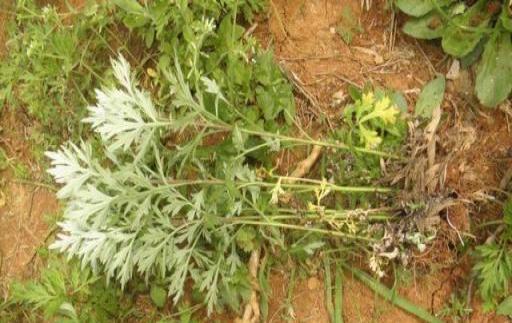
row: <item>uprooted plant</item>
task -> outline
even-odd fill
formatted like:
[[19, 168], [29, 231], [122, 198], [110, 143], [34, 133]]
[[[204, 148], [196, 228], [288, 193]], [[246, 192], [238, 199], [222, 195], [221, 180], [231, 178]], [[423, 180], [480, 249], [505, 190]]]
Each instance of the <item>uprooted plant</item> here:
[[[90, 145], [84, 142], [77, 145], [71, 143], [55, 152], [48, 152], [52, 167], [49, 172], [62, 187], [57, 195], [68, 202], [61, 226], [62, 231], [51, 247], [81, 260], [83, 266], [87, 265], [124, 285], [135, 275], [142, 276], [148, 281], [157, 278], [167, 284], [169, 293], [177, 301], [183, 296], [186, 282], [191, 280], [195, 289], [203, 296], [209, 312], [226, 305], [238, 310], [241, 301], [246, 301], [250, 285], [245, 263], [251, 250], [267, 245], [285, 250], [291, 239], [285, 232], [303, 232], [302, 236], [294, 241], [294, 248], [310, 255], [333, 239], [339, 243], [352, 246], [370, 259], [372, 269], [379, 273], [382, 259], [396, 258], [399, 252], [387, 235], [386, 224], [399, 219], [385, 203], [373, 208], [347, 210], [335, 199], [335, 194], [373, 194], [377, 197], [392, 194], [392, 188], [343, 186], [326, 179], [298, 178], [277, 175], [254, 156], [258, 152], [264, 155], [301, 146], [318, 146], [350, 154], [351, 149], [366, 155], [392, 159], [396, 157], [388, 153], [365, 148], [352, 147], [332, 140], [314, 139], [304, 133], [300, 136], [267, 131], [244, 116], [239, 109], [228, 101], [215, 81], [205, 76], [200, 77], [204, 91], [192, 92], [183, 75], [177, 60], [174, 68], [166, 73], [173, 99], [170, 106], [156, 108], [148, 93], [136, 87], [128, 62], [121, 57], [112, 66], [120, 88], [97, 90], [97, 105], [89, 107], [89, 115], [85, 120], [101, 138], [107, 159], [103, 160], [94, 157]], [[220, 119], [219, 101], [241, 117], [238, 123], [229, 124]], [[386, 99], [381, 108], [394, 115]], [[204, 96], [213, 96], [208, 106]], [[385, 248], [380, 245], [382, 236], [386, 242]], [[394, 250], [386, 254], [386, 248]]]

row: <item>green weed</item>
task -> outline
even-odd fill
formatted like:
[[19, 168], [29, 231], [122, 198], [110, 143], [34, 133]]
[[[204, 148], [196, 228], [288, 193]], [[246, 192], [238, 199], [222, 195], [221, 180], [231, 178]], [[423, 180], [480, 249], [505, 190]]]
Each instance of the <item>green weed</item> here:
[[460, 59], [464, 68], [478, 61], [475, 91], [481, 103], [486, 106], [494, 107], [508, 98], [512, 89], [512, 13], [509, 1], [487, 0], [480, 0], [471, 2], [450, 0], [396, 0], [395, 3], [399, 9], [411, 17], [402, 29], [405, 33], [419, 39], [441, 39], [442, 47], [446, 53]]
[[86, 109], [83, 108], [91, 97], [90, 90], [98, 85], [108, 67], [109, 44], [104, 40], [107, 31], [113, 23], [108, 7], [104, 5], [90, 5], [85, 10], [66, 13], [61, 13], [53, 6], [38, 7], [36, 0], [16, 1], [15, 16], [11, 25], [7, 44], [8, 54], [0, 65], [0, 100], [7, 103], [14, 108], [24, 108], [42, 127], [40, 134], [44, 133], [44, 141], [48, 144], [57, 144], [70, 137], [77, 138], [83, 134], [83, 128], [79, 120], [84, 117]]
[[454, 322], [462, 322], [469, 317], [473, 310], [468, 303], [468, 301], [464, 296], [456, 294], [457, 293], [452, 293], [450, 297], [449, 301], [438, 314], [440, 317], [444, 317], [449, 318]]
[[342, 20], [338, 26], [336, 27], [336, 31], [338, 34], [347, 45], [350, 45], [355, 35], [360, 34], [364, 32], [363, 28], [359, 21], [355, 17], [353, 12], [349, 6], [345, 6], [343, 9]]
[[42, 270], [40, 278], [24, 282], [14, 282], [11, 288], [11, 296], [9, 300], [10, 305], [4, 310], [11, 315], [25, 315], [31, 317], [35, 320], [41, 319], [41, 315], [46, 320], [52, 320], [72, 322], [110, 322], [115, 319], [121, 319], [130, 315], [132, 305], [122, 293], [120, 289], [113, 286], [107, 286], [105, 281], [94, 275], [89, 268], [83, 269], [76, 262], [67, 263], [63, 260], [50, 256], [47, 267]]
[[509, 295], [509, 287], [512, 276], [512, 254], [510, 251], [510, 245], [512, 241], [512, 200], [508, 200], [505, 204], [503, 210], [503, 225], [495, 238], [487, 243], [477, 246], [475, 252], [475, 262], [473, 270], [477, 280], [479, 288], [478, 287], [479, 294], [484, 303], [484, 310], [494, 310], [501, 300]]
[[[169, 299], [180, 305], [187, 290], [194, 302], [204, 305], [209, 313], [226, 308], [237, 312], [250, 296], [252, 286], [246, 263], [252, 250], [264, 249], [271, 258], [257, 277], [264, 288], [272, 264], [293, 259], [308, 269], [320, 267], [307, 259], [331, 247], [342, 258], [355, 254], [370, 258], [373, 271], [382, 273], [376, 247], [395, 217], [383, 198], [395, 193], [393, 189], [373, 185], [380, 176], [380, 160], [398, 160], [398, 148], [405, 136], [402, 98], [396, 93], [380, 90], [351, 91], [355, 103], [345, 108], [343, 129], [319, 139], [307, 134], [295, 121], [295, 106], [292, 88], [268, 51], [263, 51], [241, 25], [250, 22], [254, 14], [264, 9], [263, 0], [226, 1], [175, 1], [172, 6], [164, 0], [142, 2], [121, 0], [91, 5], [82, 10], [64, 14], [51, 7], [40, 8], [31, 0], [17, 2], [15, 25], [11, 34], [9, 58], [1, 67], [0, 84], [5, 86], [0, 97], [13, 106], [25, 108], [42, 126], [30, 138], [46, 148], [67, 139], [73, 139], [56, 151], [46, 153], [52, 163], [48, 172], [62, 186], [56, 195], [66, 203], [63, 218], [58, 224], [61, 230], [51, 248], [78, 259], [85, 272], [72, 262], [62, 270], [52, 261], [39, 280], [14, 286], [12, 300], [34, 315], [57, 320], [100, 321], [131, 316], [125, 305], [131, 302], [127, 292], [143, 278], [146, 283], [138, 290], [147, 294], [157, 308], [165, 308]], [[293, 178], [275, 173], [274, 157], [282, 151], [305, 150], [317, 145], [330, 152], [323, 162], [320, 177], [315, 171], [307, 178]], [[127, 27], [145, 53], [135, 57], [127, 44], [118, 40], [114, 31]], [[341, 270], [338, 264], [334, 281], [333, 316], [341, 318]], [[198, 307], [183, 306], [170, 320], [193, 321], [192, 314]], [[136, 66], [132, 69], [122, 54], [107, 67], [108, 57], [119, 50]], [[262, 312], [268, 311], [268, 285], [262, 292]], [[124, 291], [103, 284], [99, 277], [119, 283]], [[338, 172], [340, 166], [350, 171]]]

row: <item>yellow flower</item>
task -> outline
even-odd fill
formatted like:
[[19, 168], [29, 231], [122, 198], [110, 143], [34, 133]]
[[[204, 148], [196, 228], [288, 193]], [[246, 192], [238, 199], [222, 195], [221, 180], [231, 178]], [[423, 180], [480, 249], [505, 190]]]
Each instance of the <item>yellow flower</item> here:
[[394, 105], [390, 106], [391, 102], [389, 97], [385, 96], [374, 104], [374, 111], [365, 117], [366, 121], [373, 118], [380, 118], [385, 122], [383, 123], [393, 124], [396, 122], [396, 118], [399, 113], [398, 108]]
[[362, 104], [365, 105], [373, 105], [374, 103], [374, 96], [373, 92], [366, 92], [368, 93], [364, 93], [362, 97]]
[[380, 116], [385, 123], [393, 124], [396, 123], [397, 115], [399, 115], [400, 111], [399, 110], [396, 106], [393, 105], [383, 112]]
[[387, 108], [388, 108], [391, 102], [389, 98], [386, 96], [383, 97], [383, 98], [375, 103], [375, 107], [374, 110], [377, 111], [383, 111]]
[[367, 149], [372, 149], [377, 147], [381, 144], [382, 140], [382, 138], [378, 136], [378, 134], [376, 131], [367, 129], [361, 125], [360, 129], [361, 133], [361, 137]]

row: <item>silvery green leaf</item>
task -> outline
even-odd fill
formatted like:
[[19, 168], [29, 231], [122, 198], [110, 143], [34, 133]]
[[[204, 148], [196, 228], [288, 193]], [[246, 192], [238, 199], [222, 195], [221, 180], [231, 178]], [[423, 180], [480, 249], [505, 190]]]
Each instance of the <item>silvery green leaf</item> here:
[[239, 125], [235, 125], [232, 132], [232, 140], [235, 147], [238, 151], [243, 151], [245, 148], [245, 142], [244, 137], [238, 126]]
[[152, 200], [150, 195], [141, 203], [137, 203], [138, 206], [134, 213], [134, 217], [132, 221], [131, 228], [134, 229], [140, 227], [143, 217], [150, 213], [151, 205]]
[[70, 197], [76, 193], [89, 179], [97, 174], [92, 166], [92, 151], [91, 146], [82, 142], [81, 146], [79, 147], [69, 142], [69, 148], [64, 146], [59, 150], [55, 152], [46, 152], [45, 154], [50, 160], [51, 168], [46, 171], [53, 176], [56, 182], [62, 184], [66, 184], [57, 192], [57, 197], [61, 199]]
[[227, 216], [228, 217], [236, 216], [240, 215], [243, 209], [243, 203], [240, 201], [236, 201], [238, 202], [235, 202], [232, 209]]
[[219, 86], [216, 81], [207, 77], [201, 77], [201, 81], [202, 81], [206, 88], [205, 91], [208, 93], [214, 94], [217, 98], [227, 102], [227, 101], [223, 95], [221, 90]]
[[[138, 272], [147, 276], [155, 265], [159, 262], [158, 258], [163, 256], [163, 254], [170, 249], [166, 242], [172, 242], [172, 235], [162, 230], [154, 228], [150, 228], [147, 233], [146, 233], [139, 238], [142, 245], [134, 254], [133, 261], [137, 266]], [[165, 273], [164, 268], [161, 273]]]
[[233, 246], [232, 246], [230, 255], [228, 256], [226, 260], [226, 264], [230, 269], [230, 273], [233, 274], [237, 271], [236, 270], [242, 266], [242, 264], [241, 260], [239, 256], [236, 252], [236, 248]]
[[65, 302], [61, 304], [59, 308], [59, 312], [60, 314], [73, 320], [74, 321], [78, 322], [78, 317], [75, 309], [72, 304], [68, 302]]
[[277, 138], [263, 137], [263, 138], [266, 142], [270, 150], [270, 151], [277, 152], [280, 150], [280, 140]]
[[186, 214], [188, 220], [191, 221], [198, 217], [204, 206], [204, 190], [202, 190], [197, 193], [192, 194], [192, 204], [190, 209], [187, 213], [187, 216]]
[[251, 169], [246, 165], [240, 166], [242, 165], [237, 165], [234, 171], [235, 177], [239, 180], [248, 184], [249, 185], [245, 186], [250, 193], [253, 203], [255, 203], [259, 197], [261, 189], [259, 185], [253, 183], [257, 183], [257, 179], [255, 171]]
[[96, 90], [97, 105], [88, 107], [89, 113], [89, 117], [85, 118], [82, 122], [90, 123], [95, 131], [100, 134], [103, 141], [108, 144], [108, 149], [111, 153], [121, 148], [125, 151], [129, 149], [134, 143], [140, 144], [149, 142], [155, 128], [164, 126], [159, 121], [158, 115], [148, 93], [140, 90], [135, 86], [128, 62], [121, 55], [117, 61], [113, 59], [112, 63], [114, 75], [122, 88], [120, 89]]
[[104, 224], [109, 210], [110, 204], [114, 198], [98, 190], [95, 186], [87, 185], [80, 190], [77, 194], [77, 198], [70, 201], [64, 213], [64, 217], [68, 219], [73, 219], [81, 223], [84, 223], [90, 220], [94, 225], [94, 227], [98, 227]]

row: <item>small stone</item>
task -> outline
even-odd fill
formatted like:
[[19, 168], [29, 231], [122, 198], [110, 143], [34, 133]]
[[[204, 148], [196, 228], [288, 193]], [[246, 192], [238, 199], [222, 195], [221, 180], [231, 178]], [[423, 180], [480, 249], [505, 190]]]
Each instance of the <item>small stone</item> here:
[[331, 34], [335, 34], [336, 33], [336, 29], [334, 27], [330, 27], [330, 32]]
[[332, 96], [332, 106], [334, 107], [339, 106], [347, 100], [347, 96], [343, 90], [341, 88], [339, 91], [335, 92]]
[[454, 80], [459, 78], [460, 74], [460, 63], [457, 59], [453, 60], [452, 64], [446, 75], [446, 78], [450, 80]]
[[332, 97], [335, 100], [340, 101], [344, 101], [346, 99], [346, 95], [344, 91], [341, 88], [340, 90], [334, 93]]
[[320, 281], [315, 277], [310, 277], [307, 282], [307, 286], [309, 290], [313, 290], [317, 289], [320, 285]]
[[380, 55], [376, 53], [375, 56], [375, 58], [374, 59], [376, 64], [379, 65], [383, 64], [384, 62], [384, 58]]

